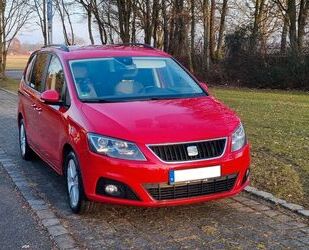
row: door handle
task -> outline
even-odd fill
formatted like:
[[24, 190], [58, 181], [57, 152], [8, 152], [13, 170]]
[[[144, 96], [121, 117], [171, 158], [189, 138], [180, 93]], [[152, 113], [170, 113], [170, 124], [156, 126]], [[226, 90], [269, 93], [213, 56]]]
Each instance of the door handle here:
[[38, 107], [36, 107], [35, 110], [41, 112], [42, 110], [42, 108]]

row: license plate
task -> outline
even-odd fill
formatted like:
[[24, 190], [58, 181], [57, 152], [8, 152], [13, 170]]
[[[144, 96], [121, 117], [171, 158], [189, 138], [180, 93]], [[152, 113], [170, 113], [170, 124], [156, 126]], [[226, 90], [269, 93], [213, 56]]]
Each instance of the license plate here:
[[169, 184], [173, 184], [181, 182], [187, 182], [191, 181], [202, 180], [211, 178], [220, 177], [221, 175], [221, 167], [219, 166], [213, 166], [211, 167], [207, 167], [191, 169], [177, 170], [170, 170], [169, 175]]

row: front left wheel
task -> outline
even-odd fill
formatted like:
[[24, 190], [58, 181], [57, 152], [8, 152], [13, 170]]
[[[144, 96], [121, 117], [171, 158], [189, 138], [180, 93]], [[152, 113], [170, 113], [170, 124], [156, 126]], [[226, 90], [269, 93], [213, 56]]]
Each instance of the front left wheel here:
[[65, 159], [65, 175], [69, 204], [72, 211], [77, 214], [81, 214], [93, 211], [95, 207], [95, 203], [88, 200], [84, 192], [83, 184], [78, 161], [74, 152], [70, 151], [72, 152], [68, 153]]

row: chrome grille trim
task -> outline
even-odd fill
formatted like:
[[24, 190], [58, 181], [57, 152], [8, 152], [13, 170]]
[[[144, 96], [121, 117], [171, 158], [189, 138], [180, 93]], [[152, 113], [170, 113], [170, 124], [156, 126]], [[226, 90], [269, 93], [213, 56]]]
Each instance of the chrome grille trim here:
[[[168, 164], [186, 163], [195, 162], [212, 160], [221, 158], [225, 153], [227, 148], [228, 141], [228, 137], [219, 137], [221, 138], [216, 138], [204, 140], [192, 141], [184, 142], [166, 143], [152, 144], [148, 144], [146, 145], [147, 147], [152, 153], [158, 159], [162, 162]], [[184, 146], [187, 145], [192, 145], [205, 142], [219, 141], [220, 140], [225, 140], [224, 145], [224, 147], [221, 154], [217, 156], [213, 157], [198, 159], [185, 160], [177, 161], [167, 161], [163, 159], [161, 159], [151, 147], [166, 146], [170, 146], [183, 144]]]

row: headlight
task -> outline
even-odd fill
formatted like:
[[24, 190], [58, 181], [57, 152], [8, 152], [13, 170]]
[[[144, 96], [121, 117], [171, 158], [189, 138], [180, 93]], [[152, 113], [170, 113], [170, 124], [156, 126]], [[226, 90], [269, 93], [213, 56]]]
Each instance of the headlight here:
[[232, 137], [232, 151], [236, 151], [242, 148], [246, 143], [246, 137], [244, 129], [241, 123], [239, 126], [233, 134]]
[[89, 133], [87, 136], [90, 147], [90, 148], [93, 152], [109, 156], [110, 157], [130, 160], [145, 161], [146, 159], [145, 157], [136, 145], [133, 143], [121, 140], [111, 138], [98, 135]]

